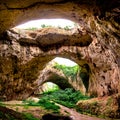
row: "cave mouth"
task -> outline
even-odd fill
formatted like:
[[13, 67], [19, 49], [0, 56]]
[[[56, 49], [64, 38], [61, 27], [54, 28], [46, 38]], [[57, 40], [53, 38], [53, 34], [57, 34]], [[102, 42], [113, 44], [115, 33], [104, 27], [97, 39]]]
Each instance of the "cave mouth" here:
[[44, 83], [41, 87], [41, 93], [40, 94], [44, 93], [53, 92], [61, 89], [60, 88], [57, 84], [56, 84], [52, 82], [48, 82]]
[[44, 92], [46, 88], [47, 84], [45, 83], [53, 83], [57, 85], [60, 89], [65, 90], [67, 88], [73, 88], [74, 90], [78, 90], [83, 94], [84, 94], [88, 93], [89, 83], [89, 73], [90, 69], [88, 64], [84, 64], [83, 66], [78, 65], [75, 61], [69, 58], [57, 57], [55, 58], [48, 63], [47, 63], [45, 68], [42, 71], [39, 78], [38, 85], [39, 86], [35, 92], [33, 93], [37, 95], [39, 94], [39, 90]]

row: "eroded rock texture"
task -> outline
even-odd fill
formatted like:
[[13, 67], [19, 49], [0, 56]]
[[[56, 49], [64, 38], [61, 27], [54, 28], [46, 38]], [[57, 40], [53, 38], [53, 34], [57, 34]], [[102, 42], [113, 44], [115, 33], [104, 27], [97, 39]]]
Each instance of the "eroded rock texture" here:
[[86, 89], [84, 84], [80, 76], [80, 70], [79, 68], [75, 76], [74, 77], [70, 76], [67, 76], [63, 71], [56, 68], [55, 69], [55, 64], [57, 64], [53, 61], [52, 61], [50, 62], [49, 62], [42, 72], [41, 71], [39, 78], [38, 77], [39, 82], [38, 80], [38, 86], [40, 86], [36, 88], [36, 91], [34, 91], [34, 94], [39, 94], [43, 92], [44, 90], [44, 86], [43, 84], [47, 82], [51, 82], [59, 86], [60, 89], [72, 88], [76, 90], [81, 91], [81, 93], [85, 94], [86, 93]]
[[[43, 35], [43, 38], [47, 38], [43, 34], [44, 28], [43, 30], [34, 32], [34, 34], [38, 34], [36, 38], [32, 38], [30, 37], [31, 33], [31, 31], [25, 31], [28, 33], [23, 34], [24, 31], [19, 32], [11, 30], [7, 32], [6, 36], [7, 36], [5, 40], [1, 40], [1, 61], [0, 59], [1, 65], [1, 95], [2, 97], [6, 97], [6, 99], [22, 99], [27, 97], [31, 94], [33, 93], [33, 92], [39, 84], [39, 81], [42, 80], [41, 76], [41, 72], [47, 63], [57, 56], [59, 56], [69, 58], [73, 60], [82, 64], [85, 64], [85, 59], [84, 62], [81, 58], [81, 54], [78, 51], [79, 46], [83, 45], [83, 39], [84, 37], [84, 42], [88, 41], [91, 42], [92, 38], [87, 34], [79, 35], [79, 33], [71, 33], [70, 31], [69, 35], [67, 31], [62, 30], [62, 32], [61, 37], [52, 37], [55, 36], [53, 35], [58, 36], [61, 32], [61, 30], [56, 31], [56, 29], [52, 28], [51, 29], [52, 33], [49, 33], [50, 28], [47, 28], [45, 33], [48, 37], [47, 39], [51, 40], [52, 38], [52, 42], [48, 44], [46, 41], [41, 43], [41, 38], [39, 41], [39, 36]], [[47, 70], [44, 76], [47, 77], [48, 75], [46, 74], [50, 72], [51, 71]], [[67, 40], [63, 39], [66, 35], [66, 33], [68, 34]], [[63, 45], [59, 43], [62, 41], [68, 41], [64, 45], [64, 42], [62, 42], [63, 44]], [[75, 45], [76, 41], [79, 44]], [[42, 44], [43, 45], [44, 43], [45, 47], [43, 48]], [[81, 38], [81, 39], [82, 40], [78, 41], [77, 40]], [[57, 73], [54, 73], [54, 77], [55, 75]], [[64, 86], [66, 85], [62, 85], [60, 86]], [[46, 81], [46, 78], [42, 78], [45, 79]], [[62, 78], [66, 79], [63, 77], [62, 77]], [[82, 37], [77, 37], [80, 36]]]
[[[6, 99], [22, 99], [28, 97], [34, 90], [37, 84], [38, 78], [40, 71], [44, 68], [45, 64], [51, 60], [56, 56], [66, 57], [73, 60], [81, 66], [85, 66], [86, 63], [89, 67], [88, 71], [89, 75], [89, 86], [88, 91], [91, 95], [98, 96], [102, 96], [111, 95], [116, 93], [120, 93], [120, 24], [119, 20], [120, 18], [120, 0], [84, 0], [67, 1], [61, 0], [36, 0], [32, 1], [25, 0], [24, 2], [15, 0], [7, 1], [2, 0], [0, 4], [0, 31], [1, 35], [0, 46], [0, 95]], [[53, 32], [53, 34], [48, 30], [47, 34], [42, 35], [44, 36], [39, 36], [39, 32], [33, 34], [29, 33], [24, 36], [20, 33], [8, 31], [7, 36], [5, 31], [21, 23], [34, 19], [38, 19], [39, 18], [64, 18], [72, 20], [78, 23], [82, 27], [75, 35], [67, 33], [61, 34]], [[52, 42], [49, 40], [52, 39]]]

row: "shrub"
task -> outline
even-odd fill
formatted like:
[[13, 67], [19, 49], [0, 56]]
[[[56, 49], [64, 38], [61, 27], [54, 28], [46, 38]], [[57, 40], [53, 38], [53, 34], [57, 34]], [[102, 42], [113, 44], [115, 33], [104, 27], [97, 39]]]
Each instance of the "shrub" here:
[[59, 112], [60, 107], [54, 104], [56, 103], [52, 102], [49, 100], [43, 97], [43, 98], [38, 101], [39, 102], [35, 102], [32, 100], [24, 100], [24, 102], [22, 102], [26, 105], [24, 106], [39, 106], [43, 107], [48, 110], [52, 110], [56, 112]]
[[69, 66], [61, 65], [57, 63], [54, 65], [54, 69], [55, 68], [62, 71], [67, 77], [72, 77], [70, 78], [75, 79], [77, 75], [78, 69], [79, 71], [79, 66], [77, 65], [73, 66]]
[[31, 101], [33, 100], [28, 100], [24, 101], [25, 105], [32, 106], [41, 106], [48, 110], [52, 110], [56, 112], [59, 112], [60, 107], [54, 103], [57, 103], [63, 105], [69, 108], [76, 108], [76, 104], [79, 100], [83, 100], [90, 99], [90, 97], [82, 95], [80, 92], [81, 91], [75, 91], [75, 90], [71, 88], [68, 88], [64, 90], [59, 90], [52, 92], [47, 93], [43, 93], [39, 101], [37, 102]]
[[50, 101], [53, 101], [60, 104], [70, 108], [72, 108], [76, 107], [76, 103], [80, 100], [85, 100], [90, 98], [90, 97], [82, 95], [80, 92], [81, 91], [75, 91], [75, 90], [71, 88], [68, 88], [64, 90], [59, 90], [54, 92], [48, 93], [50, 94], [44, 93], [42, 97], [42, 98], [39, 99], [43, 99], [43, 98]]

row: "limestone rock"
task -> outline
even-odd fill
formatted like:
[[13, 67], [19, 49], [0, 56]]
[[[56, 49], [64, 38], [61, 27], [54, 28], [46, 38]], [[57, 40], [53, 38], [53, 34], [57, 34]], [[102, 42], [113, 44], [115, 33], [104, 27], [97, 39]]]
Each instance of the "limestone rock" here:
[[[106, 96], [118, 93], [120, 93], [120, 21], [119, 23], [120, 15], [120, 0], [107, 0], [103, 1], [99, 0], [77, 0], [73, 1], [57, 0], [36, 0], [32, 1], [24, 0], [24, 4], [22, 1], [13, 0], [9, 1], [1, 0], [0, 9], [0, 46], [0, 95], [7, 99], [17, 98], [22, 99], [28, 97], [34, 90], [36, 86], [36, 80], [39, 76], [40, 72], [45, 66], [45, 64], [57, 56], [65, 57], [70, 59], [74, 61], [80, 65], [80, 66], [84, 66], [84, 64], [88, 64], [89, 68], [89, 77], [88, 94], [95, 96]], [[51, 35], [50, 31], [42, 36], [35, 33], [24, 34], [25, 36], [20, 35], [16, 32], [12, 33], [12, 31], [4, 32], [15, 26], [33, 19], [37, 19], [40, 18], [65, 18], [73, 21], [78, 23], [81, 27], [80, 34], [83, 30], [86, 31], [86, 36], [78, 34], [76, 36], [68, 35], [60, 35], [64, 39], [68, 38], [68, 40], [64, 40], [59, 44], [60, 41], [56, 38], [59, 34], [55, 35]], [[82, 44], [85, 42], [83, 40], [87, 41], [90, 44]], [[51, 42], [49, 38], [55, 39]], [[79, 37], [77, 40], [77, 36]]]

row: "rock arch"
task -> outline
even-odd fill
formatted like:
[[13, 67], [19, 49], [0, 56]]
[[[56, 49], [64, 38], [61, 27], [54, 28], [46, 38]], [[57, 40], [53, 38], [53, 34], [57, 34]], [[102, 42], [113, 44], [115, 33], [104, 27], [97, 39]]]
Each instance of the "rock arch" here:
[[[7, 99], [22, 99], [28, 97], [29, 95], [36, 85], [36, 82], [33, 82], [37, 77], [39, 75], [39, 71], [43, 69], [45, 64], [56, 56], [60, 55], [61, 56], [70, 58], [80, 65], [87, 64], [90, 66], [89, 92], [91, 95], [102, 96], [120, 93], [120, 42], [119, 44], [120, 34], [119, 15], [120, 11], [119, 4], [120, 4], [118, 0], [106, 0], [105, 2], [100, 0], [91, 0], [93, 1], [85, 0], [83, 3], [83, 0], [71, 1], [57, 0], [51, 1], [47, 0], [43, 1], [35, 0], [37, 1], [29, 1], [25, 0], [24, 3], [19, 1], [19, 3], [16, 1], [6, 1], [8, 2], [2, 0], [0, 6], [0, 24], [1, 22], [0, 31], [1, 35], [0, 36], [0, 77], [1, 81], [0, 86], [0, 96], [3, 96]], [[73, 37], [69, 37], [69, 41], [71, 40], [71, 43], [66, 41], [59, 46], [59, 43], [44, 46], [42, 43], [36, 44], [36, 40], [29, 38], [20, 39], [19, 34], [16, 32], [12, 33], [11, 31], [6, 32], [10, 35], [6, 34], [5, 30], [32, 19], [43, 18], [66, 18], [74, 21], [78, 23], [81, 27], [82, 37], [79, 33], [73, 38], [77, 40], [73, 43], [72, 38]], [[85, 31], [85, 36], [87, 36], [87, 39], [83, 37], [84, 36], [83, 31]], [[89, 44], [83, 44], [85, 40]], [[27, 89], [23, 89], [27, 87]]]
[[[86, 65], [84, 65], [80, 67], [81, 66], [78, 66], [78, 70], [76, 72], [78, 73], [74, 74], [74, 77], [70, 76], [66, 74], [61, 70], [56, 68], [55, 66], [55, 62], [52, 61], [47, 64], [47, 65], [42, 71], [39, 77], [38, 78], [38, 87], [37, 87], [35, 92], [33, 93], [35, 94], [39, 94], [42, 89], [42, 88], [45, 89], [42, 86], [43, 84], [47, 82], [51, 82], [59, 86], [59, 88], [63, 89], [70, 88], [74, 88], [72, 89], [77, 90], [79, 91], [83, 94], [84, 94], [88, 93], [89, 83], [89, 71], [85, 68], [81, 68]], [[71, 68], [73, 67], [69, 68], [69, 69], [73, 69]], [[85, 76], [87, 76], [87, 80], [86, 78]], [[84, 73], [84, 77], [83, 75]]]

